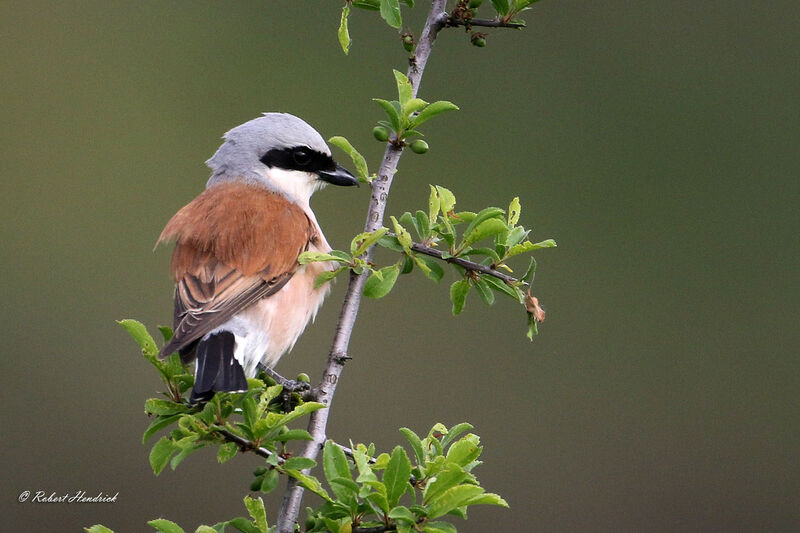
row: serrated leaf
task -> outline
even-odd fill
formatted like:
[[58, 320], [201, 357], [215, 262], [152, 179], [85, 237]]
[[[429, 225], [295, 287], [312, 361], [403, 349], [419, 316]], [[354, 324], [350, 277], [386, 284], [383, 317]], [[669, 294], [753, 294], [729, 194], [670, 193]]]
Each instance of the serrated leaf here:
[[357, 151], [347, 139], [341, 136], [334, 136], [329, 139], [328, 142], [344, 151], [351, 159], [355, 167], [358, 178], [363, 182], [369, 182], [369, 172], [365, 158]]
[[392, 129], [396, 132], [398, 132], [402, 130], [400, 115], [398, 111], [392, 104], [392, 103], [386, 100], [377, 98], [373, 98], [372, 100], [379, 104], [383, 108], [387, 115], [392, 125]]
[[463, 467], [475, 460], [480, 454], [483, 448], [479, 446], [479, 438], [473, 434], [469, 434], [451, 445], [448, 450], [446, 456], [447, 461], [455, 463]]
[[430, 502], [428, 517], [432, 519], [442, 516], [464, 505], [471, 499], [483, 493], [484, 489], [482, 487], [473, 485], [458, 485], [449, 489]]
[[487, 305], [493, 305], [495, 299], [494, 294], [489, 286], [483, 279], [479, 278], [474, 281], [474, 285], [482, 301]]
[[329, 439], [325, 444], [323, 450], [323, 467], [326, 478], [329, 483], [334, 479], [341, 478], [352, 479], [346, 456], [343, 450]]
[[217, 455], [217, 459], [219, 463], [224, 463], [234, 457], [238, 451], [238, 447], [236, 443], [230, 442], [223, 444], [219, 447]]
[[315, 467], [317, 464], [315, 460], [308, 458], [300, 456], [291, 457], [286, 460], [282, 466], [287, 469], [300, 470], [309, 469]]
[[409, 486], [409, 482], [411, 471], [411, 464], [405, 451], [401, 446], [396, 446], [392, 453], [383, 475], [383, 482], [387, 490], [387, 500], [390, 508], [396, 506], [401, 496], [405, 493]]
[[424, 271], [427, 277], [437, 282], [438, 282], [444, 277], [444, 271], [438, 260], [431, 257], [420, 254], [416, 254], [414, 259], [425, 264], [428, 270]]
[[380, 275], [374, 271], [365, 284], [363, 294], [368, 297], [373, 298], [382, 298], [391, 291], [399, 275], [400, 269], [398, 264], [394, 264], [383, 268], [379, 270]]
[[447, 216], [454, 208], [456, 203], [456, 199], [454, 194], [448, 189], [444, 187], [436, 185], [436, 189], [440, 200], [440, 208], [443, 215]]
[[452, 311], [453, 315], [457, 315], [461, 313], [464, 307], [467, 294], [468, 294], [470, 285], [467, 279], [463, 279], [452, 283], [450, 290], [450, 298], [453, 304]]
[[448, 101], [438, 101], [430, 104], [420, 111], [410, 122], [409, 127], [411, 128], [415, 128], [437, 115], [445, 112], [459, 109], [456, 105]]
[[393, 70], [397, 85], [398, 91], [398, 100], [404, 112], [406, 107], [413, 97], [413, 89], [411, 84], [406, 75], [399, 71]]
[[171, 521], [164, 519], [157, 519], [146, 522], [147, 524], [154, 528], [158, 531], [164, 533], [185, 533], [183, 529], [175, 523]]
[[165, 416], [158, 416], [150, 425], [143, 434], [142, 441], [143, 445], [154, 434], [160, 430], [176, 422], [182, 415], [181, 413]]
[[351, 42], [348, 27], [348, 18], [350, 10], [349, 4], [345, 4], [342, 11], [338, 33], [338, 39], [344, 53], [348, 55]]
[[268, 525], [263, 501], [260, 497], [256, 499], [246, 496], [244, 500], [245, 505], [256, 527], [263, 533], [268, 533]]
[[468, 501], [465, 505], [477, 505], [479, 504], [494, 505], [508, 508], [509, 506], [507, 502], [503, 498], [496, 494], [492, 493], [484, 493], [473, 498]]
[[365, 232], [358, 235], [351, 240], [351, 252], [354, 257], [360, 256], [362, 254], [371, 246], [383, 237], [388, 232], [388, 228], [382, 227], [372, 232]]
[[513, 227], [518, 223], [521, 212], [521, 205], [517, 196], [511, 202], [508, 209], [508, 213], [507, 222], [509, 226]]
[[172, 441], [166, 437], [162, 437], [153, 447], [149, 455], [149, 462], [156, 476], [160, 474], [167, 465], [172, 455], [178, 450]]
[[145, 327], [141, 322], [131, 319], [124, 319], [116, 322], [119, 324], [128, 331], [128, 332], [140, 346], [144, 355], [151, 360], [155, 360], [159, 350], [158, 349], [155, 342]]
[[510, 297], [519, 303], [523, 303], [523, 295], [518, 289], [509, 285], [503, 281], [493, 276], [481, 274], [480, 279], [486, 283], [492, 288], [497, 291]]
[[429, 205], [429, 225], [431, 226], [435, 224], [440, 210], [440, 201], [437, 189], [433, 185], [429, 185], [430, 186]]
[[495, 235], [507, 229], [507, 227], [504, 221], [496, 218], [491, 218], [480, 223], [469, 233], [465, 233], [462, 242], [458, 248], [462, 250], [473, 243]]
[[314, 284], [314, 289], [317, 289], [326, 283], [333, 279], [342, 272], [348, 268], [344, 267], [341, 267], [337, 269], [330, 271], [327, 270], [320, 273], [316, 278]]
[[402, 25], [402, 18], [398, 0], [380, 0], [380, 10], [381, 16], [387, 23], [391, 27], [399, 29]]

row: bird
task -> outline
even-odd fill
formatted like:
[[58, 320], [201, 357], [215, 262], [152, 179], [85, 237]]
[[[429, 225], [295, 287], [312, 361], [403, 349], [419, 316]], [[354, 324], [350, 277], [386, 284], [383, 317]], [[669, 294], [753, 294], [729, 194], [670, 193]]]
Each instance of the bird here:
[[195, 361], [195, 381], [189, 400], [192, 405], [208, 402], [219, 391], [247, 391], [247, 377], [254, 377], [260, 364], [271, 368], [291, 350], [309, 322], [313, 321], [331, 286], [314, 287], [318, 274], [334, 268], [330, 262], [316, 262], [300, 265], [297, 258], [305, 251], [328, 253], [331, 249], [310, 206], [310, 196], [327, 185], [358, 186], [358, 179], [334, 160], [324, 138], [307, 122], [291, 114], [270, 112], [231, 129], [223, 136], [224, 142], [206, 164], [212, 170], [204, 191], [176, 213], [166, 224], [155, 245], [175, 241], [169, 270], [175, 282], [173, 336], [158, 352], [162, 359], [178, 351], [183, 365]]

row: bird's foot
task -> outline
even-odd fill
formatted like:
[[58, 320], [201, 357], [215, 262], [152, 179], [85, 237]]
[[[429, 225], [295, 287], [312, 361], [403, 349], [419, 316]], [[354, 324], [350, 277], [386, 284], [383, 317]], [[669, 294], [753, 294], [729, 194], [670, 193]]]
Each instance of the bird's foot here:
[[300, 393], [308, 391], [311, 388], [309, 383], [303, 380], [294, 380], [285, 378], [270, 368], [259, 364], [259, 370], [263, 372], [278, 384], [282, 386], [285, 393], [293, 393], [295, 392]]

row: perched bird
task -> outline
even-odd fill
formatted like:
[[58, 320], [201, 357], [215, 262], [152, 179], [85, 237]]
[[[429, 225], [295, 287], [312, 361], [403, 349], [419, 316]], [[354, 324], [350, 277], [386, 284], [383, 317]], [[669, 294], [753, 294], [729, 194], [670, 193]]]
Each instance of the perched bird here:
[[247, 390], [246, 377], [254, 377], [259, 362], [271, 368], [295, 344], [302, 331], [315, 316], [329, 290], [328, 284], [314, 290], [314, 282], [319, 273], [332, 267], [327, 263], [298, 264], [298, 256], [305, 251], [329, 252], [330, 248], [309, 205], [311, 194], [329, 184], [348, 186], [359, 184], [355, 177], [335, 162], [322, 136], [305, 121], [286, 113], [266, 113], [225, 133], [225, 141], [207, 164], [213, 172], [203, 192], [175, 214], [165, 227], [157, 243], [176, 241], [170, 267], [176, 284], [174, 304], [174, 336], [159, 352], [162, 359], [177, 351], [184, 365], [196, 359], [195, 384], [189, 400], [193, 403], [208, 401], [217, 391]]

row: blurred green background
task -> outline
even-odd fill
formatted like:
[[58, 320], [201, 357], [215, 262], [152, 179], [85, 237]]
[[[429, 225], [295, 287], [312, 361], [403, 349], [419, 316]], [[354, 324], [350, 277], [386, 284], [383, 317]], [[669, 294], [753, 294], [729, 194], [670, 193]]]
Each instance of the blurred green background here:
[[[446, 185], [457, 194], [460, 209], [505, 205], [517, 194], [523, 203], [521, 223], [534, 228], [534, 239], [556, 238], [560, 248], [540, 252], [535, 291], [549, 312], [534, 343], [524, 339], [524, 313], [506, 298], [488, 310], [473, 294], [462, 317], [452, 318], [446, 289], [418, 275], [404, 277], [387, 299], [364, 302], [332, 413], [330, 437], [375, 443], [384, 450], [401, 441], [400, 425], [424, 432], [435, 422], [472, 422], [483, 439], [485, 464], [477, 472], [488, 490], [505, 495], [512, 509], [477, 507], [459, 531], [797, 531], [800, 526], [798, 268], [800, 38], [797, 2], [590, 2], [547, 0], [526, 13], [527, 30], [490, 32], [487, 49], [472, 48], [462, 30], [447, 30], [436, 44], [420, 95], [428, 100], [449, 99], [462, 108], [425, 126], [430, 153], [403, 157], [390, 201], [393, 215], [425, 205], [430, 182]], [[2, 352], [3, 530], [10, 531], [75, 531], [99, 521], [121, 532], [149, 530], [144, 521], [164, 515], [194, 531], [195, 526], [245, 514], [242, 502], [256, 458], [241, 457], [222, 467], [209, 450], [154, 478], [139, 438], [144, 428], [143, 401], [159, 391], [160, 381], [115, 319], [134, 317], [154, 328], [172, 320], [168, 249], [150, 250], [167, 219], [202, 189], [209, 173], [204, 164], [226, 130], [266, 111], [288, 111], [304, 117], [325, 135], [346, 135], [376, 168], [382, 149], [369, 132], [382, 113], [369, 99], [394, 95], [393, 67], [405, 71], [406, 57], [394, 33], [371, 13], [356, 11], [350, 24], [354, 43], [349, 58], [338, 49], [336, 33], [341, 2], [90, 1], [69, 3], [5, 1], [0, 29], [0, 154], [3, 260]], [[363, 225], [369, 190], [322, 191], [312, 203], [331, 244], [342, 247]], [[339, 283], [319, 317], [278, 371], [320, 375], [345, 286]], [[119, 493], [116, 504], [17, 504], [23, 491]], [[415, 31], [426, 12], [422, 4], [408, 21]]]

